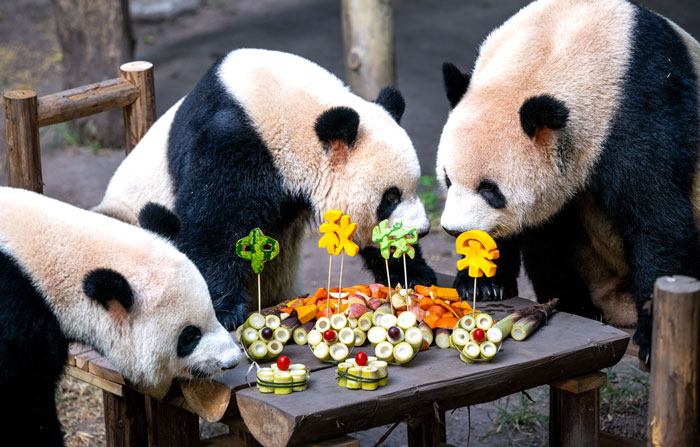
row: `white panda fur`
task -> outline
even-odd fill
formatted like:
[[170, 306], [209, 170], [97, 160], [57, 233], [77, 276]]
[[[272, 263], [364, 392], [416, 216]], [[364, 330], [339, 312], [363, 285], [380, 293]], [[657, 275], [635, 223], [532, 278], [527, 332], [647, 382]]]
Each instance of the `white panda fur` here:
[[[188, 215], [196, 213], [212, 213], [211, 207], [243, 207], [250, 193], [259, 194], [258, 199], [293, 209], [283, 224], [255, 214], [259, 212], [252, 204], [243, 224], [239, 216], [232, 216], [230, 221], [210, 227], [208, 233], [227, 234], [230, 246], [256, 226], [280, 242], [280, 256], [265, 266], [262, 296], [267, 305], [302, 292], [295, 289], [302, 237], [309, 222], [321, 223], [324, 211], [335, 208], [343, 211], [359, 224], [354, 239], [363, 248], [371, 245], [371, 230], [378, 222], [377, 211], [384, 192], [393, 185], [401, 191], [401, 201], [389, 215], [390, 221], [401, 219], [405, 226], [416, 227], [421, 235], [429, 231], [429, 221], [416, 192], [420, 171], [418, 160], [410, 139], [397, 122], [403, 110], [403, 100], [397, 92], [388, 89], [389, 105], [365, 101], [351, 92], [340, 80], [323, 68], [303, 58], [282, 52], [254, 49], [239, 49], [231, 52], [215, 65], [192, 92], [161, 117], [116, 172], [97, 211], [135, 224], [141, 207], [153, 201], [177, 213], [183, 219], [183, 234], [193, 230]], [[201, 242], [190, 248], [183, 241], [178, 247], [191, 257], [208, 281], [219, 317], [227, 325], [241, 321], [247, 302], [247, 296], [235, 297], [235, 304], [220, 302], [231, 299], [244, 282], [252, 292], [256, 284], [248, 266], [229, 279], [225, 266], [245, 262], [234, 258], [236, 254], [194, 254]], [[248, 151], [258, 164], [252, 168], [244, 165], [229, 167], [231, 175], [210, 174], [213, 169], [201, 169], [192, 161], [194, 149], [189, 140], [197, 141], [207, 132], [225, 134], [206, 148], [211, 152], [224, 150], [217, 147], [221, 140], [246, 140], [227, 149], [241, 152]], [[359, 115], [359, 126], [350, 145], [337, 140], [322, 142], [314, 127], [323, 113], [338, 107], [350, 107]], [[189, 183], [188, 193], [194, 196], [211, 194], [229, 197], [231, 203], [194, 201], [189, 205], [178, 205], [177, 183]], [[415, 280], [431, 280], [433, 273], [419, 255]], [[182, 130], [198, 119], [198, 109], [210, 108], [192, 129]], [[182, 147], [180, 158], [173, 162], [172, 147]], [[235, 170], [260, 169], [260, 177]], [[246, 178], [229, 185], [228, 179], [236, 174]], [[274, 172], [267, 174], [266, 156], [272, 161]], [[195, 176], [200, 183], [193, 186]]]
[[[587, 296], [612, 324], [637, 326], [636, 341], [641, 344], [640, 357], [648, 361], [651, 327], [649, 299], [655, 277], [667, 274], [700, 275], [697, 228], [700, 223], [700, 182], [697, 174], [698, 156], [700, 44], [671, 21], [625, 0], [541, 0], [531, 3], [492, 32], [483, 43], [470, 76], [447, 64], [443, 71], [452, 109], [442, 133], [437, 156], [437, 175], [449, 192], [440, 224], [452, 234], [478, 228], [523, 247], [524, 264], [541, 300], [553, 294], [575, 296], [579, 303]], [[487, 196], [494, 197], [493, 186], [507, 205], [494, 209]], [[569, 282], [568, 292], [548, 285], [559, 280]], [[550, 126], [544, 122], [560, 113], [564, 121]], [[543, 94], [565, 106], [555, 105], [542, 99]], [[562, 265], [571, 266], [566, 274], [557, 269]], [[670, 254], [665, 246], [681, 247]]]
[[[55, 318], [65, 339], [89, 344], [103, 354], [128, 380], [154, 395], [163, 397], [174, 378], [194, 378], [193, 374], [206, 377], [236, 365], [241, 357], [240, 349], [216, 319], [206, 284], [194, 265], [168, 241], [152, 233], [99, 214], [79, 209], [41, 195], [18, 189], [0, 187], [0, 254], [14, 262], [28, 278]], [[102, 302], [86, 295], [87, 277], [97, 269], [108, 269], [126, 281], [134, 302], [126, 309], [117, 297]], [[189, 355], [182, 357], [177, 354], [179, 336], [186, 326], [197, 326], [201, 331], [201, 338]], [[1, 325], [11, 332], [14, 321], [0, 321]], [[10, 277], [1, 287], [11, 288], [15, 277]], [[12, 365], [3, 365], [4, 373], [12, 369]], [[0, 315], [5, 319], [7, 307]], [[42, 354], [27, 352], [28, 356]]]

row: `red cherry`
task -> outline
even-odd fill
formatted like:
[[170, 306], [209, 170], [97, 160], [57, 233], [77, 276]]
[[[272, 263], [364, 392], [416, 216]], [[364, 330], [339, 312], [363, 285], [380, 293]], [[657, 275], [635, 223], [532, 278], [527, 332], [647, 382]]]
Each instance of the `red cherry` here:
[[472, 333], [472, 337], [475, 342], [480, 343], [484, 340], [485, 336], [485, 334], [483, 330], [479, 328], [475, 328]]
[[325, 340], [329, 343], [331, 343], [336, 340], [336, 335], [335, 331], [329, 329], [325, 331], [323, 335]]
[[355, 357], [355, 361], [358, 366], [364, 366], [366, 365], [368, 361], [368, 357], [366, 353], [362, 352], [358, 352]]
[[278, 369], [282, 371], [286, 371], [289, 368], [290, 364], [290, 359], [288, 356], [282, 355], [277, 360], [277, 365]]

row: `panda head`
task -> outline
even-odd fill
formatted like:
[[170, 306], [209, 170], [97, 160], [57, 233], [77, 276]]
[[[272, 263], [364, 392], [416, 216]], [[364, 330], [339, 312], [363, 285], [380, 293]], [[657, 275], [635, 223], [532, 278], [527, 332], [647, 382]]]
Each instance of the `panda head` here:
[[89, 270], [82, 279], [82, 292], [100, 318], [93, 323], [102, 326], [95, 331], [91, 341], [128, 379], [157, 396], [165, 394], [173, 379], [211, 378], [215, 374], [236, 366], [241, 358], [241, 351], [231, 336], [217, 320], [206, 283], [194, 264], [162, 238], [175, 238], [180, 225], [177, 217], [165, 208], [150, 204], [140, 216], [141, 222], [158, 231], [159, 236], [148, 254], [140, 257], [141, 265], [122, 268], [100, 267]]
[[383, 88], [374, 102], [357, 100], [349, 105], [330, 107], [319, 113], [313, 127], [322, 151], [322, 158], [328, 173], [322, 180], [314, 201], [318, 219], [325, 210], [333, 208], [341, 209], [359, 225], [354, 240], [361, 246], [370, 245], [372, 228], [386, 218], [391, 223], [400, 219], [405, 227], [416, 227], [420, 236], [428, 234], [430, 223], [424, 208], [417, 194], [417, 186], [420, 175], [420, 168], [416, 154], [410, 139], [399, 123], [405, 108], [404, 100], [399, 91], [391, 87]]
[[566, 171], [570, 150], [565, 133], [569, 112], [567, 105], [556, 97], [545, 94], [523, 98], [521, 102], [501, 102], [488, 93], [470, 95], [468, 91], [470, 77], [451, 65], [446, 63], [443, 70], [448, 100], [454, 107], [443, 129], [438, 150], [436, 175], [448, 194], [441, 220], [442, 227], [452, 235], [477, 228], [498, 237], [504, 237], [518, 232], [525, 227], [534, 226], [555, 214], [569, 197], [570, 190], [558, 177]]

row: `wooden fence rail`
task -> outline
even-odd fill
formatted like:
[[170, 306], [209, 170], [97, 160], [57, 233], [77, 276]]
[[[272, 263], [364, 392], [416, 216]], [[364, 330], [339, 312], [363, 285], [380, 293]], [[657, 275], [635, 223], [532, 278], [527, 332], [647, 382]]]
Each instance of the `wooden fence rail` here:
[[117, 108], [123, 108], [126, 154], [130, 152], [154, 122], [156, 117], [153, 66], [148, 62], [138, 61], [124, 64], [120, 68], [121, 77], [48, 95], [38, 98], [35, 92], [30, 90], [20, 90], [5, 92], [4, 99], [8, 169], [8, 185], [42, 193], [43, 185], [40, 150], [39, 128], [80, 118]]

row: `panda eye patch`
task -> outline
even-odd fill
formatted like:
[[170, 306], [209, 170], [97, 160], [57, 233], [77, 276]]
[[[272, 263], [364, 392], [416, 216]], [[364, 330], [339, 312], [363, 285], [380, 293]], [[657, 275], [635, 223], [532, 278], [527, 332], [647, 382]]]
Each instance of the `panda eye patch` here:
[[444, 170], [444, 174], [446, 186], [449, 189], [451, 187], [452, 183], [448, 175], [447, 174], [446, 170]]
[[498, 186], [494, 181], [487, 179], [483, 179], [479, 184], [476, 191], [492, 208], [496, 209], [500, 209], [505, 208], [506, 202], [505, 198], [501, 192]]
[[387, 189], [384, 193], [381, 200], [377, 210], [377, 216], [379, 221], [381, 221], [389, 218], [393, 212], [402, 200], [402, 196], [401, 192], [398, 188], [394, 186]]
[[186, 326], [182, 331], [178, 339], [177, 353], [178, 357], [185, 357], [191, 354], [197, 346], [202, 336], [202, 332], [198, 327], [194, 326]]

